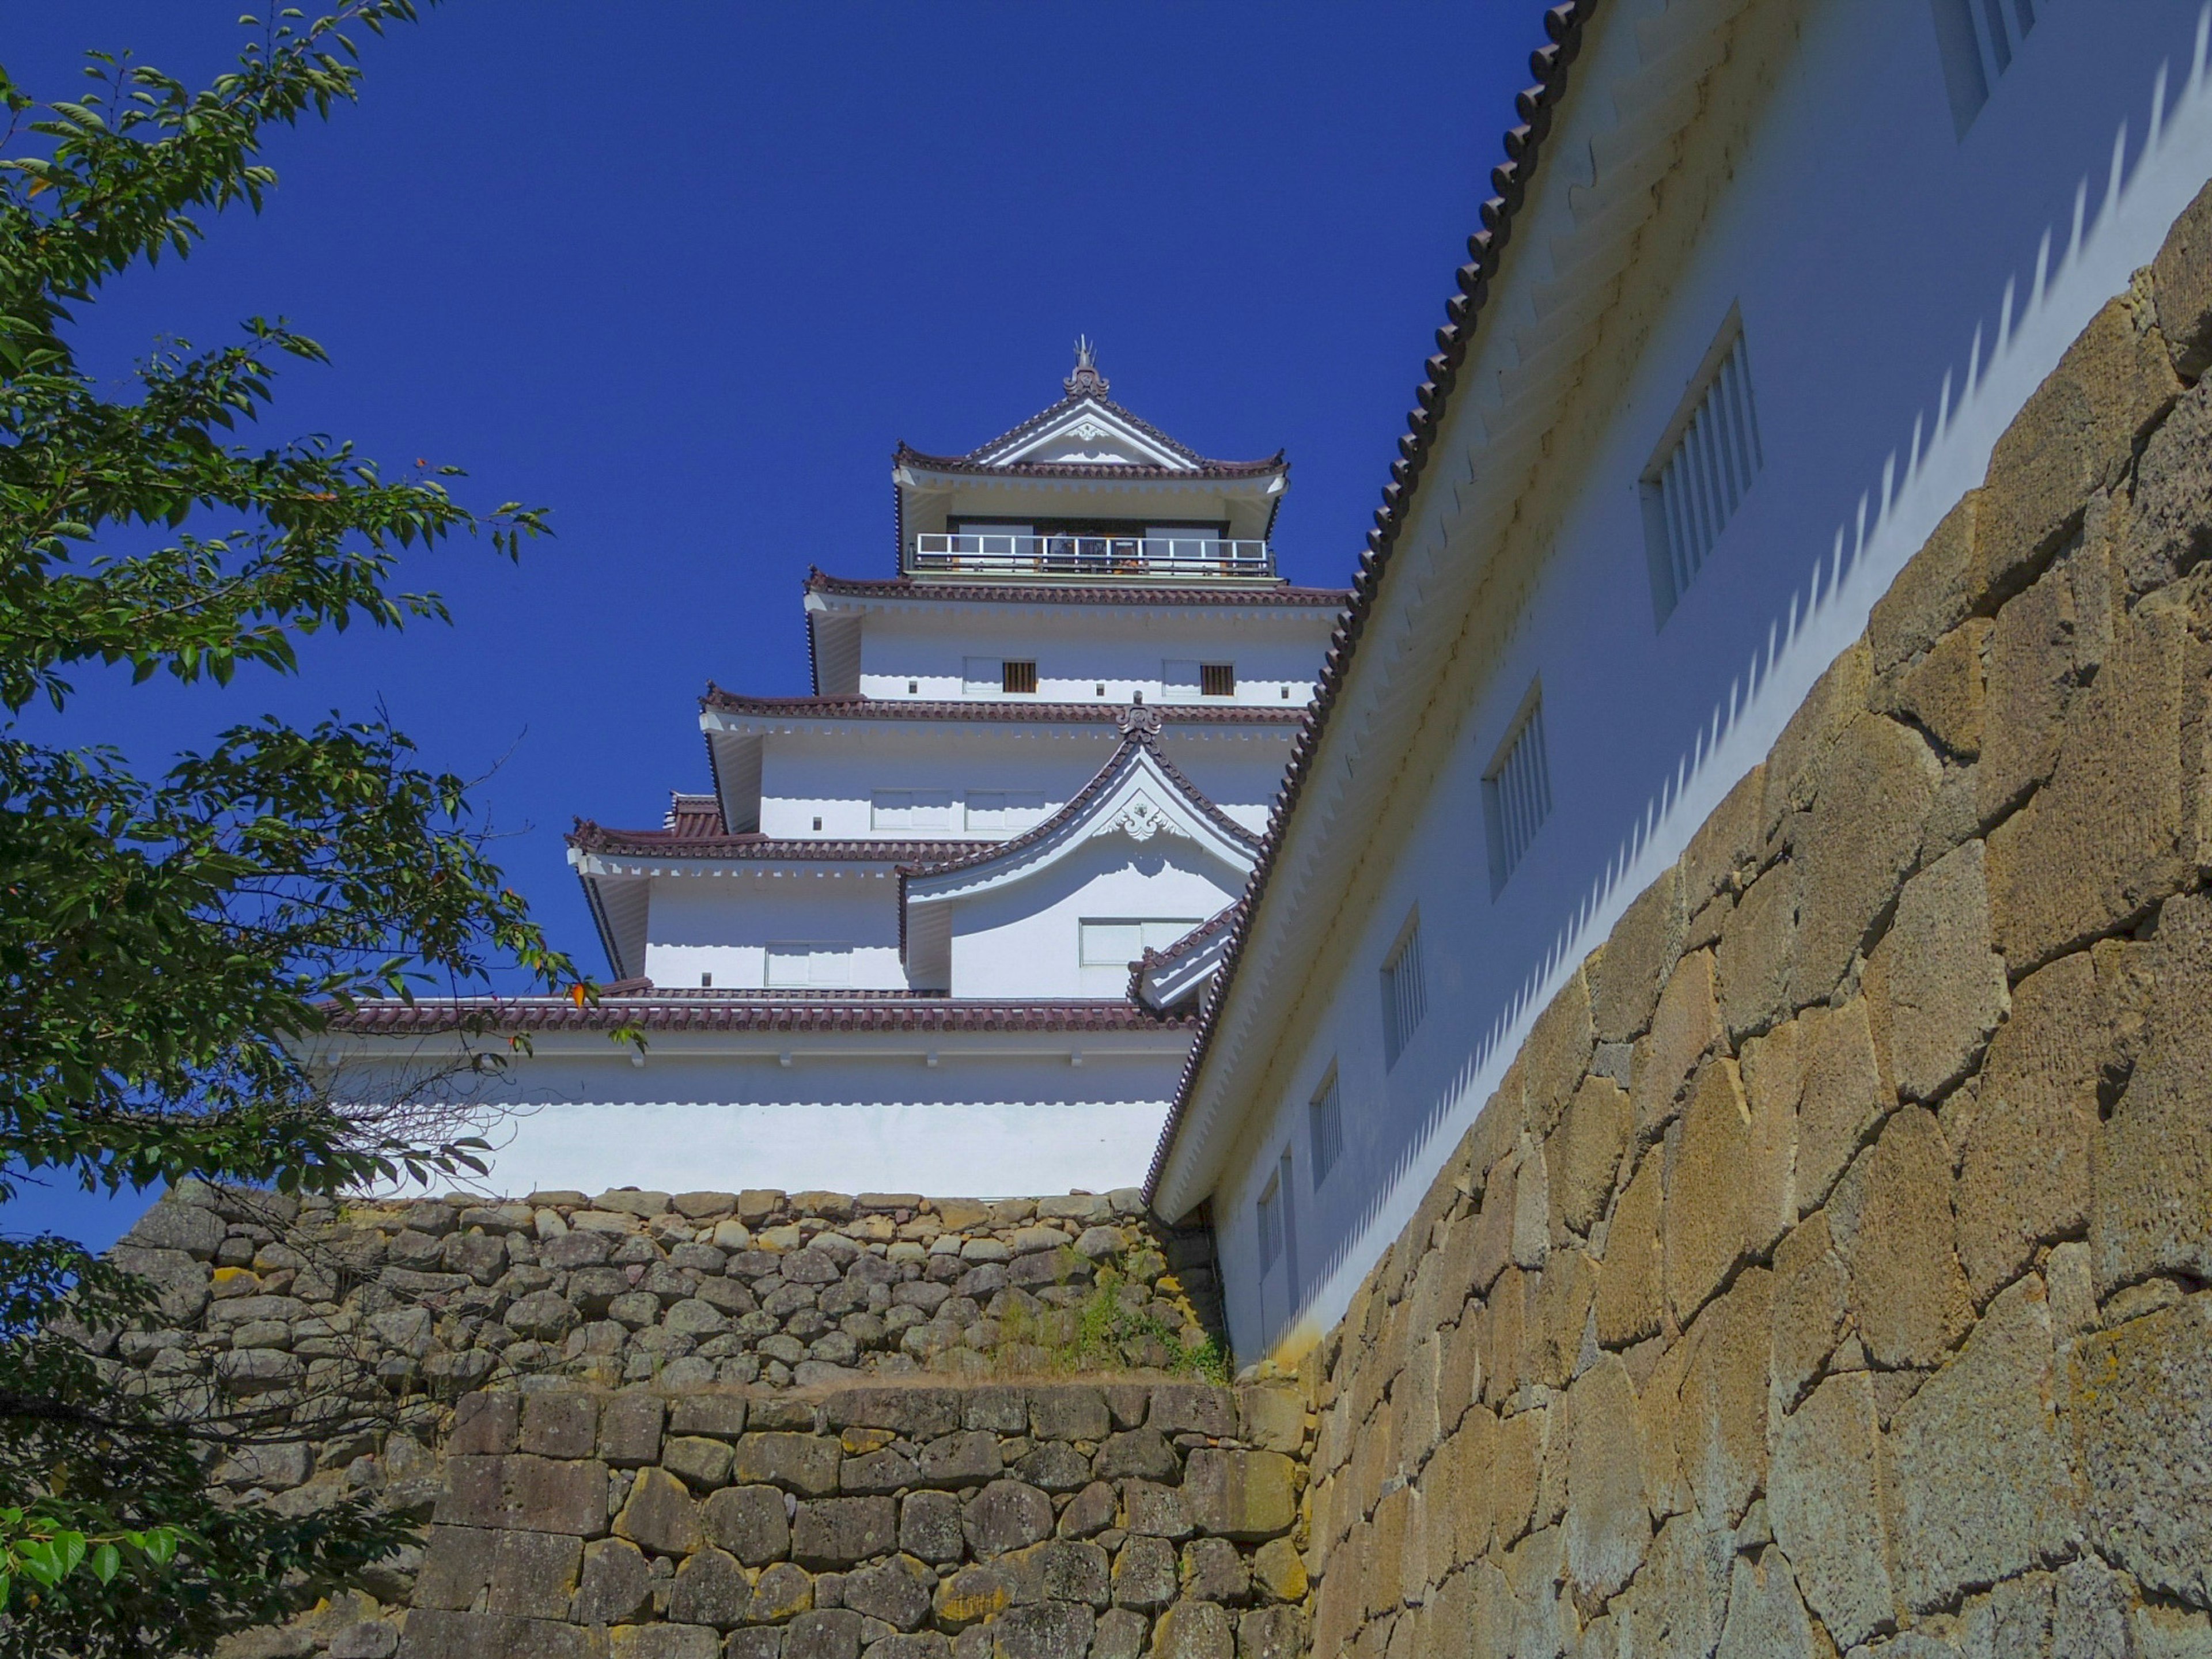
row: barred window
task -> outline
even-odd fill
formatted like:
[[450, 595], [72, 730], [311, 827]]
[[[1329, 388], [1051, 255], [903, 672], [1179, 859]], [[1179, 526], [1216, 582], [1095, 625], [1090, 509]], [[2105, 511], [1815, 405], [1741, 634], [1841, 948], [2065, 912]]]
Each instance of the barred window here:
[[1493, 897], [1501, 890], [1526, 853], [1552, 807], [1540, 690], [1534, 690], [1483, 781]]
[[1031, 695], [1037, 691], [1037, 665], [1034, 660], [1009, 660], [1002, 662], [1002, 692], [1011, 695]]
[[1206, 663], [1200, 665], [1200, 690], [1201, 696], [1216, 697], [1231, 697], [1236, 694], [1236, 676], [1234, 665], [1231, 663]]
[[1394, 1068], [1425, 1013], [1425, 988], [1418, 915], [1411, 921], [1382, 969], [1381, 981], [1386, 1069]]
[[1284, 1206], [1285, 1196], [1279, 1174], [1270, 1180], [1257, 1203], [1257, 1215], [1261, 1275], [1267, 1274], [1281, 1255], [1284, 1243]]
[[1934, 21], [1941, 61], [1957, 134], [1964, 137], [2037, 22], [2036, 0], [1932, 0]]
[[1693, 581], [1764, 465], [1747, 356], [1740, 319], [1733, 309], [1640, 481], [1656, 619], [1662, 626]]
[[1318, 1190], [1343, 1152], [1343, 1142], [1340, 1083], [1336, 1066], [1332, 1064], [1322, 1085], [1310, 1101], [1309, 1114], [1314, 1185]]

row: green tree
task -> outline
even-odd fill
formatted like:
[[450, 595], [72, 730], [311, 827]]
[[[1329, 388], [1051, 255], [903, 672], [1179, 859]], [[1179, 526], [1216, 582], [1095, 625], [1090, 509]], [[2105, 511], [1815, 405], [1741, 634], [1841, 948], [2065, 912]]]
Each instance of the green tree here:
[[[68, 710], [75, 671], [228, 684], [241, 664], [289, 672], [304, 640], [323, 630], [444, 617], [437, 599], [394, 588], [401, 555], [471, 535], [510, 558], [544, 524], [514, 503], [479, 516], [453, 498], [446, 468], [389, 477], [342, 442], [240, 442], [266, 407], [279, 366], [323, 354], [283, 321], [247, 320], [237, 342], [208, 351], [171, 341], [144, 359], [124, 396], [106, 396], [72, 351], [71, 326], [112, 276], [193, 249], [206, 216], [262, 204], [276, 175], [258, 157], [273, 125], [326, 116], [360, 88], [356, 36], [415, 17], [411, 0], [346, 0], [331, 16], [252, 18], [239, 67], [200, 90], [126, 58], [92, 53], [84, 97], [40, 103], [0, 71], [10, 123], [0, 148], [0, 1173], [44, 1170], [97, 1191], [199, 1176], [294, 1193], [471, 1165], [472, 1140], [328, 1102], [299, 1056], [335, 1008], [359, 995], [480, 984], [506, 963], [550, 986], [574, 981], [495, 868], [460, 780], [422, 769], [407, 739], [380, 720], [245, 723], [152, 776], [115, 751], [33, 741], [17, 718], [34, 702]], [[150, 1293], [60, 1238], [0, 1243], [0, 1654], [205, 1653], [223, 1632], [268, 1620], [355, 1574], [401, 1537], [393, 1521], [347, 1504], [305, 1520], [221, 1503], [204, 1482], [210, 1437], [242, 1429], [124, 1392], [112, 1368], [70, 1336], [146, 1316]]]

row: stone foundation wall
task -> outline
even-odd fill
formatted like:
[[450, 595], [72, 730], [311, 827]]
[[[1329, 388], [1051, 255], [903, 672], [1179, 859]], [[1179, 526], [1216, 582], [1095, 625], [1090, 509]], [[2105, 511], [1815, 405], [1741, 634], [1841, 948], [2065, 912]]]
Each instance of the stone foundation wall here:
[[234, 1659], [327, 1654], [337, 1659], [1294, 1659], [1304, 1650], [1303, 1500], [1310, 1418], [1296, 1387], [1136, 1382], [853, 1388], [822, 1392], [596, 1390], [543, 1378], [524, 1387], [465, 1395], [429, 1438], [425, 1542], [378, 1597], [357, 1595], [232, 1644]]
[[2098, 318], [1997, 447], [1987, 478], [1917, 556], [1778, 742], [1554, 1000], [1406, 1233], [1306, 1366], [1320, 1413], [1309, 1565], [1316, 1655], [1644, 1656], [2212, 1655], [2212, 191], [2146, 272]]
[[1076, 1370], [1218, 1372], [1218, 1297], [1209, 1238], [1202, 1229], [1166, 1230], [1150, 1222], [1133, 1192], [990, 1202], [903, 1194], [551, 1192], [511, 1202], [460, 1196], [394, 1205], [307, 1201], [187, 1182], [149, 1211], [112, 1254], [162, 1289], [161, 1327], [106, 1340], [106, 1352], [136, 1386], [175, 1397], [179, 1409], [249, 1411], [264, 1434], [296, 1419], [301, 1442], [238, 1471], [249, 1486], [282, 1467], [301, 1475], [350, 1446], [316, 1446], [315, 1425], [359, 1408], [445, 1400], [484, 1384], [556, 1376], [594, 1384], [818, 1386], [923, 1373], [1035, 1376]]

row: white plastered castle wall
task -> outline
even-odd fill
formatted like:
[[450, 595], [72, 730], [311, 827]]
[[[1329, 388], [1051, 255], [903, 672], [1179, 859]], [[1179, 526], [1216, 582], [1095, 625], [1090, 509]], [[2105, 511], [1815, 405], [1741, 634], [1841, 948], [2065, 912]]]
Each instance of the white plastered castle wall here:
[[[1946, 95], [1926, 0], [1826, 0], [1801, 6], [1799, 37], [1625, 377], [1603, 390], [1613, 410], [1594, 448], [1553, 448], [1541, 473], [1552, 535], [1532, 586], [1495, 596], [1511, 619], [1424, 717], [1448, 746], [1442, 764], [1401, 778], [1392, 753], [1358, 757], [1380, 834], [1366, 865], [1328, 878], [1361, 896], [1334, 921], [1329, 948], [1285, 970], [1312, 975], [1280, 1005], [1284, 1048], [1241, 1115], [1212, 1194], [1233, 1343], [1248, 1358], [1331, 1326], [1378, 1255], [1395, 1238], [1559, 982], [1765, 750], [1907, 558], [1984, 471], [1992, 442], [2098, 308], [2125, 285], [2212, 169], [2203, 0], [2051, 4], [1962, 138]], [[1590, 145], [1617, 121], [1607, 96], [1641, 62], [1640, 31], [1689, 13], [1662, 41], [1741, 25], [1735, 0], [1640, 0], [1601, 13], [1498, 289], [1398, 554], [1400, 592], [1428, 566], [1472, 556], [1512, 503], [1485, 494], [1484, 439], [1513, 415], [1497, 397], [1500, 370], [1534, 342], [1528, 269], [1549, 258], [1570, 267], [1577, 225], [1546, 192], [1591, 179]], [[1732, 307], [1748, 343], [1765, 467], [1675, 611], [1656, 628], [1638, 479]], [[1482, 776], [1533, 686], [1540, 684], [1553, 805], [1522, 862], [1493, 897], [1486, 857]], [[1422, 916], [1430, 1011], [1395, 1068], [1382, 1061], [1378, 969], [1414, 906]], [[1310, 1182], [1309, 1100], [1333, 1064], [1341, 1087], [1345, 1153], [1318, 1191]], [[1263, 1274], [1253, 1207], [1289, 1152], [1295, 1249]], [[1307, 787], [1306, 814], [1325, 812], [1326, 778]]]

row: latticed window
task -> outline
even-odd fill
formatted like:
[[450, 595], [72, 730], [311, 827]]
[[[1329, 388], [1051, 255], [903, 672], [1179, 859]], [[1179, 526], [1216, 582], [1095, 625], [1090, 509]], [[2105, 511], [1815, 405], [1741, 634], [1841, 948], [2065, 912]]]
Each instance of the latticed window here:
[[1201, 696], [1218, 697], [1231, 697], [1236, 694], [1236, 676], [1234, 665], [1230, 663], [1206, 663], [1200, 665], [1200, 690]]
[[1284, 1243], [1284, 1209], [1285, 1195], [1279, 1176], [1271, 1179], [1258, 1200], [1257, 1217], [1261, 1274], [1267, 1273], [1282, 1254]]
[[1744, 336], [1733, 312], [1641, 481], [1656, 620], [1662, 625], [1693, 581], [1764, 465]]
[[1956, 131], [1963, 137], [2036, 24], [2039, 3], [2047, 6], [2051, 0], [1932, 0], [1936, 38]]
[[1394, 1068], [1425, 1013], [1425, 988], [1418, 916], [1409, 925], [1382, 969], [1381, 983], [1386, 1068]]
[[1037, 665], [1034, 660], [1017, 660], [1008, 659], [1001, 664], [1002, 691], [1006, 694], [1030, 695], [1037, 691]]
[[1309, 1102], [1310, 1134], [1314, 1185], [1318, 1189], [1342, 1154], [1343, 1142], [1340, 1091], [1337, 1069], [1332, 1065], [1323, 1084]]
[[1550, 811], [1552, 801], [1540, 695], [1532, 695], [1483, 782], [1493, 894], [1501, 890], [1528, 850]]

